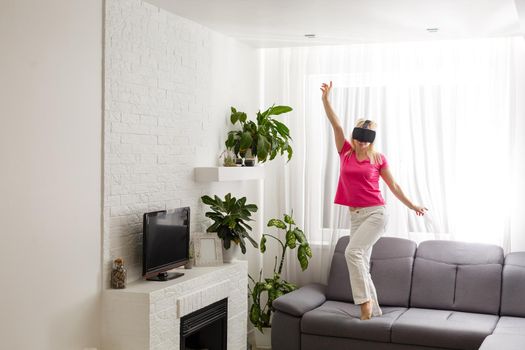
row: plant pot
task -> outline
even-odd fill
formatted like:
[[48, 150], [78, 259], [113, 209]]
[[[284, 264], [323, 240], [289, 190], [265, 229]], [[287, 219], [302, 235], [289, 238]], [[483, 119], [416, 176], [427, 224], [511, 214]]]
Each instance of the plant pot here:
[[254, 158], [245, 158], [244, 161], [244, 165], [248, 167], [252, 167], [255, 166], [256, 162], [256, 159]]
[[271, 349], [271, 328], [263, 328], [263, 333], [261, 333], [258, 329], [254, 329], [255, 335], [255, 344], [258, 349]]
[[239, 257], [241, 253], [241, 249], [240, 249], [239, 245], [232, 242], [229, 249], [225, 249], [224, 246], [222, 247], [223, 257], [223, 262], [225, 263], [229, 263], [238, 260]]
[[236, 162], [236, 158], [235, 154], [232, 150], [228, 149], [227, 149], [223, 151], [220, 157], [222, 160], [222, 162], [223, 166], [228, 167], [233, 167], [237, 166]]
[[252, 167], [255, 165], [256, 161], [256, 159], [251, 150], [252, 149], [247, 149], [244, 156], [244, 166], [248, 166]]
[[189, 259], [188, 264], [187, 262], [184, 266], [185, 269], [192, 269], [193, 265], [194, 265], [193, 258]]

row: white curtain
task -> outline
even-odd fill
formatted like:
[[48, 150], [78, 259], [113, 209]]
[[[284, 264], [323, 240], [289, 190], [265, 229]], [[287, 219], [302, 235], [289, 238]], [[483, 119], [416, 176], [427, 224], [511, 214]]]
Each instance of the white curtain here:
[[510, 233], [510, 210], [513, 182], [520, 181], [511, 174], [517, 162], [525, 162], [521, 154], [517, 154], [514, 147], [516, 118], [514, 107], [516, 86], [523, 83], [515, 80], [515, 62], [523, 62], [523, 38], [494, 39], [409, 43], [359, 45], [344, 47], [321, 47], [274, 49], [261, 50], [262, 74], [261, 92], [263, 105], [284, 104], [294, 107], [293, 114], [282, 119], [289, 125], [293, 139], [294, 157], [287, 165], [283, 162], [270, 168], [277, 175], [285, 174], [277, 184], [278, 204], [274, 214], [293, 211], [296, 221], [308, 236], [313, 249], [314, 257], [307, 271], [301, 272], [294, 252], [286, 258], [285, 277], [301, 285], [313, 281], [325, 282], [334, 245], [339, 237], [349, 233], [349, 216], [346, 208], [333, 204], [339, 171], [339, 162], [330, 127], [321, 104], [319, 88], [322, 82], [334, 81], [331, 101], [349, 139], [355, 119], [362, 117], [378, 121], [377, 149], [386, 155], [395, 179], [413, 202], [427, 206], [430, 212], [422, 218], [417, 216], [394, 197], [384, 184], [382, 189], [390, 216], [386, 234], [420, 241], [430, 239], [449, 239], [498, 244], [508, 250]]

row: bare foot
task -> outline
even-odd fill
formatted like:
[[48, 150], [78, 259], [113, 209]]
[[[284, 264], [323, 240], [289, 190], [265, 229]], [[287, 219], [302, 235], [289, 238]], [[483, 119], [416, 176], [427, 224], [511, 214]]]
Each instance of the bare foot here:
[[360, 304], [361, 310], [361, 315], [360, 319], [363, 320], [367, 320], [371, 319], [372, 315], [372, 303], [369, 301], [362, 304]]
[[372, 316], [374, 317], [378, 317], [382, 316], [382, 311], [379, 305], [376, 300], [371, 300], [372, 308]]

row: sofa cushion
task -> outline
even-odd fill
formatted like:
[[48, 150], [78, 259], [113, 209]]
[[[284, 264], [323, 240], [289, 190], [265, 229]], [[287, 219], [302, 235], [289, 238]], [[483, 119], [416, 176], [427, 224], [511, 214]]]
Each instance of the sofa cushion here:
[[370, 320], [364, 321], [360, 320], [360, 307], [350, 303], [334, 301], [326, 301], [324, 304], [317, 308], [304, 314], [301, 323], [301, 332], [304, 333], [335, 337], [361, 339], [382, 342], [390, 342], [390, 334], [392, 323], [406, 310], [405, 308], [383, 307], [383, 315], [380, 317], [374, 317]]
[[326, 286], [318, 283], [311, 283], [296, 290], [290, 293], [288, 293], [276, 299], [272, 303], [272, 307], [279, 311], [286, 313], [293, 316], [300, 317], [306, 312], [315, 308], [324, 303], [325, 299], [325, 292]]
[[435, 240], [422, 242], [417, 249], [413, 274], [410, 307], [430, 308], [494, 314], [498, 315], [501, 291], [501, 276], [503, 260], [503, 248], [493, 245], [448, 241]]
[[501, 303], [501, 315], [510, 316], [518, 316], [525, 317], [525, 304], [524, 300], [525, 290], [525, 252], [518, 252], [514, 253], [511, 253], [506, 256], [503, 271], [502, 296]]
[[[391, 237], [382, 237], [377, 241], [372, 250], [371, 263], [371, 275], [375, 285], [378, 296], [379, 303], [382, 305], [401, 306], [408, 307], [410, 293], [412, 269], [413, 261], [416, 249], [416, 244], [412, 241], [404, 239]], [[341, 301], [353, 302], [347, 264], [345, 258], [344, 253], [349, 241], [349, 236], [345, 236], [340, 238], [336, 246], [332, 260], [326, 293], [327, 299]]]
[[516, 334], [525, 335], [525, 318], [518, 317], [514, 317], [502, 316], [499, 320], [493, 333], [496, 334]]
[[506, 334], [504, 335], [491, 335], [486, 338], [481, 346], [478, 350], [521, 350], [525, 349], [525, 335], [512, 335]]
[[498, 320], [498, 316], [493, 315], [469, 313], [453, 311], [411, 308], [401, 315], [394, 323], [392, 327], [392, 343], [440, 347], [452, 349], [478, 349], [485, 337], [491, 334], [496, 325]]
[[[450, 350], [448, 349], [433, 347], [408, 345], [377, 342], [358, 339], [331, 337], [327, 337], [320, 335], [303, 334], [301, 336], [301, 350]], [[277, 348], [279, 349], [271, 348], [275, 350], [293, 350], [291, 349]], [[506, 350], [504, 349], [497, 349], [500, 350]]]

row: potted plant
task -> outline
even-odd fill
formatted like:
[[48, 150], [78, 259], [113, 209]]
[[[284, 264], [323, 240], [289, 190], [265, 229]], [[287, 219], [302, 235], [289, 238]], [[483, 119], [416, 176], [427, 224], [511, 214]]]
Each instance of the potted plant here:
[[[246, 248], [245, 237], [255, 248], [259, 248], [257, 242], [249, 235], [248, 231], [252, 231], [252, 227], [245, 222], [253, 220], [250, 215], [258, 210], [256, 204], [246, 204], [246, 196], [237, 200], [228, 193], [223, 200], [216, 195], [212, 198], [206, 195], [201, 197], [202, 202], [210, 207], [211, 211], [205, 213], [205, 216], [213, 220], [213, 224], [207, 228], [206, 232], [216, 232], [218, 236], [223, 242], [224, 261], [231, 261], [234, 257], [234, 250], [240, 246], [242, 253], [246, 254]], [[232, 241], [234, 244], [232, 247]]]
[[249, 289], [249, 294], [252, 300], [249, 317], [251, 322], [260, 332], [264, 336], [260, 337], [256, 332], [256, 340], [258, 347], [262, 347], [267, 343], [269, 344], [271, 325], [271, 317], [274, 310], [272, 304], [275, 299], [281, 296], [297, 289], [297, 286], [282, 279], [281, 276], [282, 271], [287, 249], [293, 249], [297, 248], [297, 257], [303, 272], [308, 266], [309, 260], [312, 256], [312, 252], [306, 237], [303, 231], [297, 227], [291, 215], [285, 214], [283, 220], [277, 219], [272, 219], [268, 221], [267, 227], [275, 227], [279, 229], [286, 230], [284, 241], [270, 234], [263, 234], [260, 243], [260, 250], [263, 254], [266, 250], [267, 237], [274, 239], [279, 243], [281, 250], [281, 257], [277, 268], [278, 257], [275, 255], [275, 260], [272, 277], [263, 279], [261, 270], [258, 281], [249, 276], [250, 279], [253, 283], [253, 287]]
[[234, 153], [231, 149], [227, 149], [223, 151], [220, 156], [220, 159], [222, 159], [223, 166], [228, 167], [233, 167], [237, 166], [237, 163], [236, 158]]
[[[234, 150], [235, 154], [245, 158], [246, 152], [250, 152], [253, 158], [257, 157], [258, 161], [263, 163], [269, 160], [273, 160], [278, 154], [283, 155], [286, 151], [289, 161], [293, 155], [293, 151], [290, 144], [291, 138], [289, 129], [285, 124], [271, 117], [292, 111], [292, 108], [288, 106], [277, 106], [273, 105], [263, 112], [258, 111], [256, 122], [247, 119], [246, 113], [237, 110], [232, 106], [230, 120], [232, 124], [240, 123], [241, 129], [228, 132], [228, 137], [225, 143], [226, 147]], [[247, 164], [255, 163], [251, 161]]]

